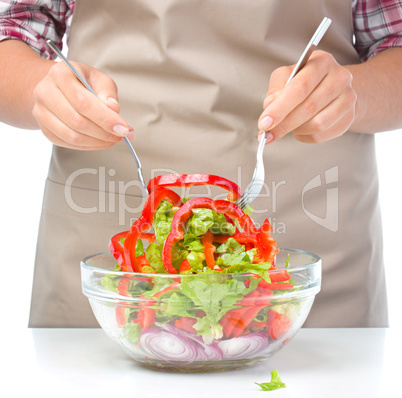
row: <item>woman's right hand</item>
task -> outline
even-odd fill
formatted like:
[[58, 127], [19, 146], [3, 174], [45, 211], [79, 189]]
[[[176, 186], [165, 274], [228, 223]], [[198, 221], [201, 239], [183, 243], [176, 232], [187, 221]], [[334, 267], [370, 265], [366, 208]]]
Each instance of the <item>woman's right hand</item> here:
[[133, 136], [133, 130], [119, 114], [119, 109], [116, 84], [111, 78], [98, 70], [85, 64], [72, 62], [75, 67], [97, 94], [97, 97], [87, 90], [63, 62], [53, 64], [46, 76], [37, 85], [34, 90], [34, 104], [32, 113], [44, 135], [55, 145], [72, 149], [85, 150], [96, 150], [105, 149], [112, 146], [123, 139], [125, 135], [131, 140]]

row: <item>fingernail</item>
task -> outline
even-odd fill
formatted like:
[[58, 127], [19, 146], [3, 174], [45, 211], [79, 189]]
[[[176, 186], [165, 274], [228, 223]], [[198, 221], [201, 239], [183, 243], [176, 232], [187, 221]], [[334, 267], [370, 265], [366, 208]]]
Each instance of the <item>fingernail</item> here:
[[258, 134], [258, 142], [260, 142], [262, 138], [266, 135], [266, 144], [272, 141], [274, 138], [273, 134], [269, 132], [268, 133], [265, 131], [260, 131]]
[[274, 137], [272, 133], [269, 132], [266, 136], [266, 144], [272, 141], [273, 141]]
[[118, 101], [116, 101], [118, 100], [112, 97], [107, 97], [106, 99], [107, 101], [117, 105], [119, 105]]
[[117, 125], [113, 126], [113, 131], [117, 134], [121, 136], [127, 136], [129, 132], [129, 129], [126, 127], [120, 124], [115, 124]]
[[266, 116], [262, 119], [261, 119], [258, 125], [259, 129], [264, 130], [268, 130], [273, 123], [273, 121], [272, 117], [268, 116]]
[[134, 131], [130, 131], [127, 135], [127, 137], [130, 141], [131, 140], [134, 138]]

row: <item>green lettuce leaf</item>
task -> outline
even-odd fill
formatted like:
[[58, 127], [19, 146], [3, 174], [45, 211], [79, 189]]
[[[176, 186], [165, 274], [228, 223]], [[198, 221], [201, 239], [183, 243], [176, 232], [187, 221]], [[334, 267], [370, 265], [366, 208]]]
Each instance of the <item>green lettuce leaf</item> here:
[[270, 382], [262, 383], [254, 383], [260, 386], [263, 391], [271, 391], [286, 387], [285, 383], [282, 382], [281, 378], [280, 378], [277, 370], [273, 370], [271, 373], [271, 380]]
[[[168, 287], [174, 282], [171, 278], [165, 277], [161, 277], [159, 278], [154, 278], [153, 283], [152, 289], [151, 289], [147, 291], [143, 292], [145, 298], [153, 298], [154, 294], [158, 293]], [[166, 295], [172, 294], [172, 292], [167, 292]], [[161, 296], [159, 297], [161, 298], [165, 298], [165, 295]]]
[[192, 271], [197, 273], [203, 271], [204, 267], [205, 256], [203, 251], [201, 252], [195, 251], [191, 251], [186, 257], [191, 266]]
[[219, 253], [240, 253], [245, 251], [245, 246], [236, 241], [234, 238], [228, 238], [226, 242], [221, 244], [217, 249], [216, 252]]
[[200, 208], [192, 209], [192, 215], [187, 223], [187, 227], [186, 234], [184, 238], [184, 243], [187, 244], [186, 239], [193, 239], [197, 237], [200, 237], [210, 230], [215, 234], [232, 235], [235, 233], [236, 229], [234, 225], [228, 222], [223, 214], [219, 214], [211, 209]]
[[150, 243], [145, 252], [146, 257], [149, 263], [154, 270], [158, 273], [167, 273], [167, 271], [163, 264], [162, 257], [162, 253], [163, 245], [157, 242], [154, 242]]
[[200, 239], [195, 239], [191, 241], [189, 241], [187, 242], [186, 247], [188, 250], [193, 251], [200, 252], [204, 252], [204, 246], [201, 241]]
[[251, 273], [259, 275], [265, 280], [269, 283], [271, 282], [268, 271], [272, 265], [269, 263], [261, 263], [253, 264], [245, 262], [241, 262], [243, 263], [234, 264], [227, 268], [222, 271], [225, 273], [233, 274], [246, 273]]
[[196, 310], [195, 307], [191, 301], [189, 301], [189, 298], [181, 294], [174, 292], [170, 297], [164, 312], [168, 315], [175, 316], [195, 317]]
[[218, 258], [216, 262], [221, 268], [225, 268], [230, 266], [239, 265], [244, 266], [244, 264], [252, 264], [253, 260], [256, 255], [256, 249], [245, 251], [245, 246], [239, 243], [233, 238], [229, 238], [226, 242], [220, 245], [217, 249], [217, 253], [222, 253], [222, 255]]
[[141, 328], [139, 324], [140, 323], [138, 323], [131, 322], [126, 324], [124, 331], [125, 335], [129, 341], [133, 343], [133, 344], [137, 344], [139, 340], [141, 332]]
[[188, 237], [192, 238], [204, 235], [214, 223], [214, 219], [213, 210], [209, 209], [200, 208], [191, 209], [193, 214], [188, 221], [186, 235], [188, 234]]
[[236, 231], [236, 226], [233, 224], [227, 221], [224, 215], [225, 214], [217, 214], [216, 212], [212, 212], [214, 213], [214, 222], [210, 229], [213, 234], [224, 235], [233, 235]]
[[247, 215], [251, 216], [252, 212], [254, 211], [253, 207], [252, 207], [249, 205], [243, 209], [243, 212]]
[[162, 200], [158, 207], [154, 217], [153, 226], [154, 231], [156, 236], [156, 239], [159, 244], [163, 244], [170, 232], [172, 219], [174, 214], [177, 210], [170, 202], [166, 200]]
[[219, 324], [220, 319], [231, 309], [238, 307], [238, 302], [246, 295], [254, 290], [258, 284], [258, 280], [252, 281], [247, 289], [243, 281], [232, 279], [226, 280], [223, 284], [213, 273], [213, 278], [198, 276], [189, 280], [183, 279], [180, 288], [180, 292], [194, 303], [194, 310], [201, 310], [205, 312], [205, 316], [200, 318], [196, 317], [197, 321], [193, 327], [197, 330], [198, 334], [204, 336], [209, 341], [222, 337], [222, 328]]
[[141, 239], [138, 239], [136, 244], [135, 253], [136, 257], [144, 255], [144, 250], [143, 243]]
[[118, 292], [117, 285], [121, 278], [119, 277], [114, 277], [110, 275], [106, 275], [102, 277], [101, 282], [102, 286], [106, 289], [113, 292]]

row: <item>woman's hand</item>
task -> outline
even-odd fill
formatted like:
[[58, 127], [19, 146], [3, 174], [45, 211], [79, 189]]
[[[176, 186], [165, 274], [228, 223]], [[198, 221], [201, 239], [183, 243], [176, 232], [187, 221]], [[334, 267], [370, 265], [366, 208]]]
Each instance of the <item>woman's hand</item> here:
[[133, 130], [119, 114], [119, 106], [117, 100], [117, 87], [113, 80], [98, 70], [87, 65], [79, 63], [72, 63], [97, 94], [96, 97], [83, 86], [66, 65], [60, 62], [53, 65], [47, 74], [34, 89], [34, 104], [32, 113], [45, 136], [56, 145], [68, 148], [82, 150], [98, 150], [110, 147], [122, 140], [123, 136], [133, 137]]
[[295, 65], [278, 68], [272, 73], [267, 94], [263, 106], [264, 110], [259, 119], [260, 136], [263, 131], [268, 131], [267, 142], [279, 139], [291, 132], [296, 139], [305, 143], [320, 143], [340, 136], [348, 130], [354, 120], [357, 96], [352, 86], [352, 75], [347, 69], [336, 62], [332, 55], [326, 52], [317, 50], [312, 55], [305, 66], [289, 83], [285, 88], [285, 85]]

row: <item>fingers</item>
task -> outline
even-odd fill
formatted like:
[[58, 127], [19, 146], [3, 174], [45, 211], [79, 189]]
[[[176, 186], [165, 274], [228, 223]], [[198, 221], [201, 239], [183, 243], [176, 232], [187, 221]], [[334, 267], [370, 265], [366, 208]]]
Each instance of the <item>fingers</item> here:
[[[86, 150], [91, 150], [104, 149], [114, 145], [117, 142], [121, 140], [121, 138], [116, 137], [116, 141], [106, 141], [93, 137], [82, 134], [77, 134], [77, 132], [66, 125], [52, 113], [48, 113], [46, 116], [46, 125], [38, 124], [43, 133], [53, 144], [71, 149]], [[45, 118], [39, 118], [40, 120]]]
[[85, 88], [64, 64], [60, 63], [54, 66], [45, 78], [35, 89], [35, 104], [33, 110], [33, 114], [45, 135], [49, 139], [57, 145], [78, 149], [101, 149], [112, 146], [127, 135], [130, 140], [133, 136], [133, 130], [119, 114], [119, 108], [117, 100], [117, 87], [113, 80], [98, 70], [82, 64], [74, 64], [97, 94], [96, 96]]
[[104, 74], [95, 73], [91, 68], [87, 81], [92, 88], [97, 94], [98, 98], [103, 102], [111, 109], [118, 113], [120, 110], [119, 105], [117, 100], [118, 96], [118, 91], [116, 83], [106, 75]]
[[299, 140], [305, 142], [321, 142], [325, 140], [334, 138], [344, 133], [353, 121], [356, 102], [356, 95], [352, 87], [352, 77], [349, 71], [337, 64], [331, 55], [320, 51], [316, 51], [306, 65], [285, 88], [279, 89], [285, 83], [294, 67], [285, 67], [277, 69], [272, 75], [270, 84], [264, 104], [264, 109], [259, 120], [259, 128], [265, 131], [269, 130], [272, 135], [271, 141], [279, 139], [290, 132]]
[[92, 121], [105, 131], [119, 136], [123, 136], [127, 135], [129, 131], [129, 127], [126, 121], [119, 115], [108, 107], [105, 103], [109, 98], [117, 97], [117, 90], [114, 83], [109, 77], [98, 71], [92, 68], [88, 68], [82, 72], [88, 75], [88, 81], [93, 85], [95, 93], [97, 89], [101, 90], [101, 96], [105, 99], [104, 103], [101, 98], [97, 98], [90, 92], [76, 79], [72, 82], [70, 73], [59, 75], [56, 81], [58, 87], [72, 107], [78, 114], [83, 116]]
[[[272, 124], [267, 128], [271, 129], [280, 124], [293, 110], [310, 96], [313, 91], [327, 74], [327, 70], [317, 64], [317, 60], [312, 57], [306, 65], [289, 83], [285, 88], [284, 85], [274, 101], [265, 109], [260, 118], [259, 127], [262, 129], [266, 130], [267, 126], [262, 122], [266, 116], [272, 117]], [[282, 71], [278, 71], [278, 74], [273, 74], [272, 79], [275, 79], [274, 85], [277, 89], [279, 84], [286, 83], [285, 78], [286, 77], [285, 72], [291, 72], [292, 68], [286, 68]], [[279, 79], [278, 83], [275, 81]]]
[[345, 110], [345, 108], [342, 104], [343, 98], [341, 97], [334, 101], [327, 107], [324, 109], [312, 119], [299, 128], [292, 131], [294, 137], [298, 140], [305, 143], [321, 143], [337, 137], [341, 135], [348, 130], [353, 121], [355, 116], [354, 109], [350, 110]]
[[[59, 101], [42, 104], [42, 114], [39, 119], [43, 120], [46, 116], [45, 111], [49, 114], [49, 121], [55, 119], [50, 117], [57, 115], [57, 119], [66, 127], [80, 135], [91, 137], [95, 137], [99, 140], [116, 143], [116, 142], [120, 141], [120, 137], [106, 130], [92, 120], [77, 111], [62, 93], [58, 87], [51, 87], [48, 94], [59, 99], [57, 100]], [[70, 142], [69, 141], [66, 136], [66, 142]], [[38, 116], [38, 111], [35, 115]], [[71, 133], [68, 134], [70, 137]]]
[[280, 67], [272, 72], [266, 97], [263, 104], [264, 111], [278, 96], [282, 90], [285, 86], [288, 79], [291, 74], [293, 69], [296, 66], [294, 65], [288, 66]]

